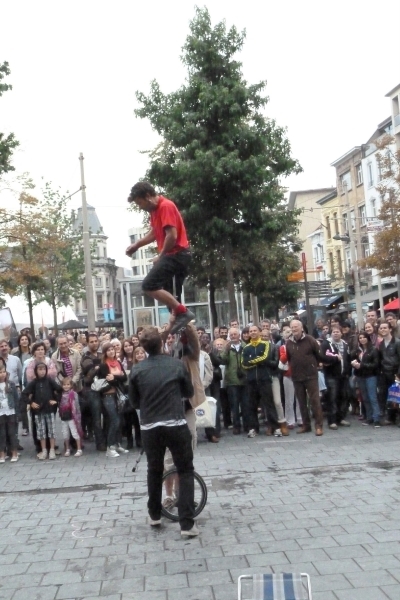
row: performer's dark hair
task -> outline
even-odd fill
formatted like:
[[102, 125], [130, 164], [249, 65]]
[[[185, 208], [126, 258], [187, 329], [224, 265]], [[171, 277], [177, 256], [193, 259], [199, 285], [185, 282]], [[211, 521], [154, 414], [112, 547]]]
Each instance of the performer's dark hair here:
[[132, 187], [131, 192], [129, 197], [129, 201], [133, 201], [137, 198], [145, 199], [148, 194], [153, 197], [157, 195], [157, 194], [153, 186], [150, 183], [143, 181], [138, 182]]
[[150, 355], [155, 355], [161, 353], [162, 339], [160, 333], [156, 327], [145, 327], [142, 332], [140, 343], [144, 350]]

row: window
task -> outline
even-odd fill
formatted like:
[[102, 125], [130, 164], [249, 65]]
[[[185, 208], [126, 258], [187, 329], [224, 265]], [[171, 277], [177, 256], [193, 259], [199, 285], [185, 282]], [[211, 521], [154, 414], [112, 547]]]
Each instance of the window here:
[[106, 287], [109, 288], [110, 286], [109, 278], [110, 277], [106, 276]]
[[359, 216], [361, 221], [361, 225], [364, 226], [366, 225], [366, 208], [364, 204], [363, 206], [359, 207]]
[[96, 277], [95, 280], [95, 286], [98, 287], [102, 287], [102, 278], [100, 277]]
[[355, 213], [353, 209], [350, 213], [351, 226], [353, 230], [354, 229], [356, 228], [355, 217]]
[[347, 233], [349, 230], [348, 216], [346, 212], [345, 214], [344, 212], [343, 217], [344, 233]]
[[344, 192], [344, 184], [348, 185], [347, 186], [347, 190], [351, 190], [352, 188], [351, 175], [350, 171], [347, 171], [340, 176], [340, 181], [342, 192], [343, 194]]
[[82, 301], [82, 309], [83, 311], [87, 311], [87, 302], [86, 298], [83, 298]]
[[373, 171], [373, 167], [371, 162], [370, 161], [367, 165], [368, 182], [368, 186], [371, 187], [374, 185]]
[[132, 272], [133, 276], [137, 276], [140, 275], [139, 268], [138, 266], [134, 266], [136, 267], [132, 267]]
[[338, 271], [338, 277], [341, 278], [343, 277], [343, 271], [342, 264], [341, 253], [340, 249], [336, 251], [336, 256]]
[[329, 240], [331, 238], [331, 236], [330, 219], [328, 215], [326, 218], [326, 222], [327, 236]]
[[382, 177], [382, 164], [380, 159], [377, 159], [377, 168], [378, 174], [377, 178], [378, 182], [381, 181]]
[[333, 215], [334, 223], [335, 235], [338, 235], [339, 233], [338, 219], [338, 215], [336, 211]]
[[106, 258], [107, 256], [107, 250], [105, 245], [103, 248], [103, 257]]
[[356, 169], [357, 185], [359, 185], [363, 183], [363, 177], [362, 166], [360, 162], [357, 166], [356, 164]]
[[97, 308], [98, 310], [102, 310], [103, 308], [103, 298], [102, 294], [97, 294]]
[[153, 265], [152, 264], [148, 264], [147, 266], [146, 264], [146, 273], [149, 273]]
[[375, 199], [371, 199], [370, 202], [370, 208], [371, 216], [372, 218], [376, 218], [377, 214], [376, 213], [376, 201]]
[[362, 257], [364, 258], [368, 258], [370, 254], [370, 249], [368, 244], [363, 244], [362, 247]]
[[346, 261], [347, 269], [349, 272], [351, 269], [351, 256], [350, 249], [346, 249], [345, 252], [345, 257]]
[[131, 235], [130, 238], [131, 244], [137, 243], [136, 242], [138, 238], [139, 237], [135, 234]]
[[334, 261], [333, 254], [331, 251], [329, 254], [330, 276], [334, 276]]
[[101, 247], [97, 246], [96, 251], [97, 258], [100, 258], [100, 248]]

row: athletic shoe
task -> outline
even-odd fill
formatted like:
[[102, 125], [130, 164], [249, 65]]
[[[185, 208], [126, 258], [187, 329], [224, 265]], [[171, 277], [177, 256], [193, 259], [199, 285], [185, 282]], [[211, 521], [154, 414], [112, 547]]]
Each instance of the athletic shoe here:
[[163, 501], [162, 504], [164, 508], [169, 509], [173, 508], [176, 504], [176, 498], [175, 498], [171, 496], [167, 496]]
[[115, 450], [116, 448], [116, 451], [122, 454], [127, 453], [129, 453], [129, 450], [123, 448], [121, 444], [117, 444]]
[[82, 454], [82, 450], [77, 450], [77, 451], [74, 456], [77, 457], [81, 457], [83, 453]]
[[175, 316], [175, 320], [173, 324], [169, 333], [174, 334], [178, 332], [179, 330], [184, 329], [189, 322], [195, 319], [195, 314], [191, 312], [191, 311], [187, 309], [186, 312], [180, 313], [179, 314]]
[[39, 460], [43, 460], [47, 459], [47, 449], [43, 449], [38, 455], [37, 453], [37, 457]]
[[194, 525], [193, 526], [190, 530], [181, 530], [181, 536], [184, 537], [193, 537], [198, 536], [200, 532], [198, 528]]
[[274, 437], [282, 437], [282, 433], [280, 428], [276, 428], [278, 429], [275, 429], [274, 433]]
[[107, 450], [106, 455], [106, 457], [112, 457], [110, 458], [119, 457], [119, 455], [116, 451], [114, 446], [110, 446]]
[[351, 423], [343, 419], [339, 423], [340, 426], [349, 427], [350, 427]]
[[65, 457], [70, 457], [70, 450], [66, 450], [64, 454]]
[[378, 421], [379, 422], [374, 422], [373, 424], [374, 428], [380, 428], [381, 426], [380, 422]]
[[333, 430], [337, 430], [338, 428], [337, 424], [335, 423], [333, 423], [329, 425], [329, 429]]
[[155, 527], [161, 525], [161, 518], [159, 519], [152, 519], [150, 516], [149, 518], [149, 522], [150, 526]]
[[19, 457], [17, 456], [13, 457], [12, 457], [10, 462], [13, 463], [13, 462], [17, 462], [19, 459]]
[[257, 435], [255, 430], [253, 429], [252, 429], [248, 432], [247, 437], [249, 438], [253, 438], [257, 436], [255, 435]]
[[0, 458], [0, 463], [5, 463], [5, 458]]
[[22, 434], [20, 435], [24, 436], [28, 436], [28, 431], [27, 429], [23, 429], [22, 432]]
[[56, 459], [56, 454], [54, 449], [50, 449], [49, 455], [49, 459], [52, 460]]

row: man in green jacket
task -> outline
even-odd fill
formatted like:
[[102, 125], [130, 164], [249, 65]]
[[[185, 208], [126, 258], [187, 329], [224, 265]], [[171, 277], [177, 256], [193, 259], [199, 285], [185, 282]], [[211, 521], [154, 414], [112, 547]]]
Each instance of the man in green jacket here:
[[241, 433], [240, 411], [242, 413], [243, 423], [243, 431], [249, 432], [248, 414], [249, 416], [249, 403], [246, 376], [241, 367], [242, 351], [245, 345], [240, 339], [240, 331], [236, 328], [229, 329], [229, 339], [221, 356], [222, 362], [225, 366], [224, 382], [228, 397], [233, 418], [233, 434], [237, 435]]

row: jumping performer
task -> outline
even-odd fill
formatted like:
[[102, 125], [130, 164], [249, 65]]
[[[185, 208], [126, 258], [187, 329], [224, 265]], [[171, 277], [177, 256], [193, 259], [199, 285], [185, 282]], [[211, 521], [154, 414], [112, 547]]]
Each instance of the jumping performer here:
[[[171, 325], [170, 333], [175, 333], [186, 326], [196, 316], [181, 303], [181, 295], [183, 282], [187, 274], [191, 256], [188, 239], [182, 217], [174, 203], [156, 192], [152, 185], [147, 182], [138, 182], [132, 188], [128, 199], [129, 203], [133, 202], [141, 209], [150, 213], [150, 231], [142, 238], [127, 248], [126, 253], [130, 257], [140, 248], [156, 241], [159, 254], [153, 260], [153, 267], [143, 281], [142, 288], [145, 293], [168, 307], [172, 313], [170, 321]], [[173, 280], [174, 276], [177, 299], [173, 295]]]

